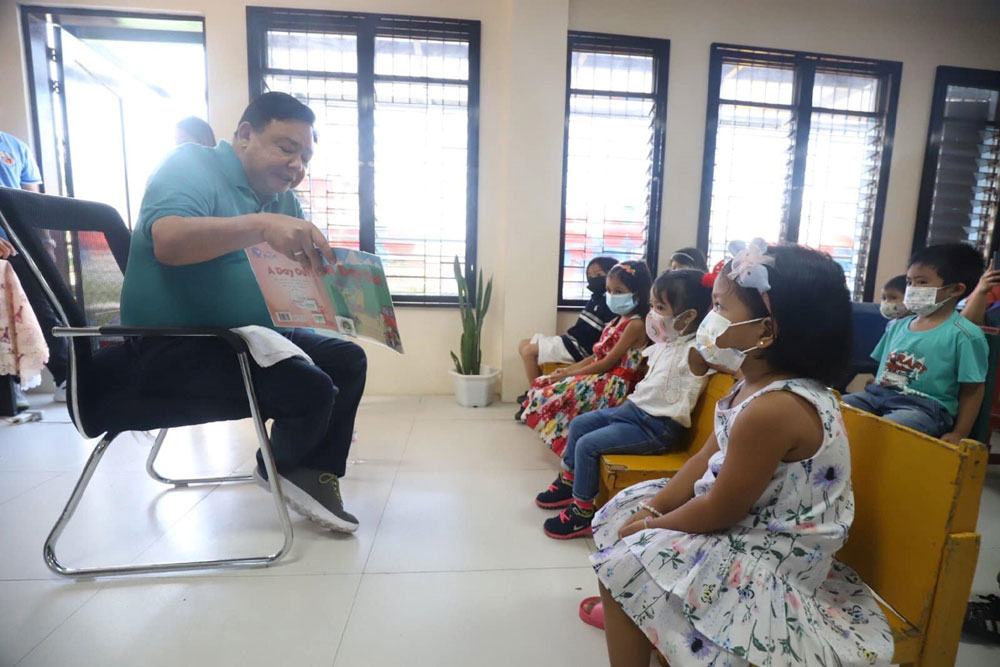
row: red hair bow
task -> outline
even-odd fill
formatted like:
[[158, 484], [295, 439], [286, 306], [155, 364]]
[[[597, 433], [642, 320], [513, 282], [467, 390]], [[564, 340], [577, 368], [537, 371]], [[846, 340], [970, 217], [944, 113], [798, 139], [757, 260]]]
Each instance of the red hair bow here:
[[709, 288], [713, 287], [716, 280], [725, 265], [725, 260], [720, 260], [714, 267], [711, 272], [703, 275], [701, 281], [702, 285]]

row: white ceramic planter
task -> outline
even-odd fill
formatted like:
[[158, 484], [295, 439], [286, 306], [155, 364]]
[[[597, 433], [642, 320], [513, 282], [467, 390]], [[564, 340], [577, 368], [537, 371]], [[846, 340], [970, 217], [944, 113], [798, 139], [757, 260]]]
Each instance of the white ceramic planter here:
[[459, 405], [466, 407], [484, 407], [489, 405], [493, 402], [496, 392], [496, 380], [499, 374], [499, 370], [495, 370], [483, 365], [481, 367], [482, 375], [463, 375], [451, 370], [455, 396]]

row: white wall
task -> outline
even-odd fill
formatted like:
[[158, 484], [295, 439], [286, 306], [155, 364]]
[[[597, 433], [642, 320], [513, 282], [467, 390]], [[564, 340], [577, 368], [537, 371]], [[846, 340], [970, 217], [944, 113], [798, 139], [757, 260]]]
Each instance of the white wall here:
[[[896, 60], [904, 64], [877, 279], [879, 283], [903, 270], [911, 242], [935, 70], [939, 64], [1000, 70], [1000, 4], [994, 0], [756, 0], [256, 0], [259, 5], [424, 15], [482, 20], [482, 52], [480, 129], [479, 248], [481, 267], [495, 277], [494, 303], [485, 330], [484, 360], [505, 370], [503, 395], [510, 400], [525, 384], [516, 350], [517, 341], [536, 331], [554, 332], [573, 318], [555, 309], [565, 81], [565, 36], [568, 29], [659, 37], [671, 39], [666, 145], [666, 163], [660, 256], [696, 241], [710, 44], [720, 42]], [[228, 133], [248, 100], [245, 0], [142, 0], [141, 9], [202, 15], [206, 20], [210, 122], [219, 135]], [[399, 318], [407, 353], [403, 358], [382, 349], [370, 349], [370, 393], [445, 393], [450, 389], [448, 350], [457, 347], [460, 326], [455, 310], [400, 308]], [[26, 138], [30, 128], [16, 0], [0, 1], [0, 128]], [[94, 0], [64, 5], [137, 9], [129, 0]]]

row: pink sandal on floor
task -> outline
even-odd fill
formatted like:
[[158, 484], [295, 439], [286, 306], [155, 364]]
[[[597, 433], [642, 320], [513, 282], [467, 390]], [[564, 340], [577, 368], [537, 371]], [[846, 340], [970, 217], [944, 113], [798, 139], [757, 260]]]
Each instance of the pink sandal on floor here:
[[599, 596], [585, 598], [581, 602], [579, 608], [579, 615], [582, 621], [587, 624], [602, 630], [606, 629], [605, 628], [603, 605]]

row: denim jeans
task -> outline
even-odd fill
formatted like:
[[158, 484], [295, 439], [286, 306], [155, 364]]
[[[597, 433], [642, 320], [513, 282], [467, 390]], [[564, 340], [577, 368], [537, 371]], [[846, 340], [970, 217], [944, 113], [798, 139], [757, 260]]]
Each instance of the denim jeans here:
[[[283, 334], [308, 354], [315, 366], [301, 359], [287, 359], [267, 368], [251, 365], [258, 402], [264, 417], [273, 419], [270, 437], [279, 472], [302, 466], [341, 476], [345, 474], [356, 414], [365, 386], [367, 365], [365, 352], [356, 344], [299, 329]], [[138, 391], [162, 397], [229, 399], [246, 405], [246, 392], [237, 359], [227, 343], [211, 339], [146, 338], [139, 341], [137, 365], [142, 383]], [[263, 469], [262, 455], [257, 451], [258, 462]]]
[[642, 410], [629, 400], [624, 405], [582, 414], [574, 418], [570, 423], [567, 445], [563, 454], [563, 467], [574, 474], [573, 496], [579, 500], [590, 501], [597, 496], [599, 484], [599, 458], [605, 454], [657, 454], [667, 451], [685, 428], [671, 419], [652, 416]]
[[841, 399], [847, 404], [934, 437], [938, 437], [950, 431], [954, 425], [954, 418], [938, 401], [920, 396], [904, 394], [894, 389], [877, 385], [870, 385], [863, 391], [845, 395]]

